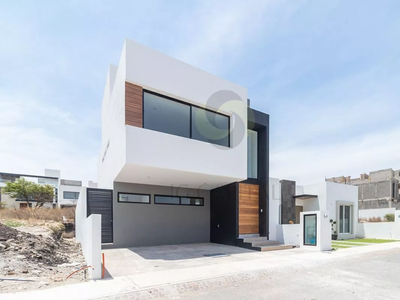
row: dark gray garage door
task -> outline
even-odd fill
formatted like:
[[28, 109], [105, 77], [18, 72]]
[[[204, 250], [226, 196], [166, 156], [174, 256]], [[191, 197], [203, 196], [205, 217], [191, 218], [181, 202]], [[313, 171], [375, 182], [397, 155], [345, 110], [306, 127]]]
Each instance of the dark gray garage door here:
[[113, 212], [112, 208], [113, 190], [97, 189], [93, 189], [87, 188], [87, 216], [90, 216], [92, 214], [101, 214], [102, 226], [102, 243], [113, 243]]

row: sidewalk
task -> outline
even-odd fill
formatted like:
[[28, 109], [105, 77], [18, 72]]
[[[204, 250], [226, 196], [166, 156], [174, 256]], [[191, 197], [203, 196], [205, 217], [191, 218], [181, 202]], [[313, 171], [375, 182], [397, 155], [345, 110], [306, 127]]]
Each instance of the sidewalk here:
[[349, 248], [331, 252], [313, 252], [297, 249], [269, 252], [257, 252], [236, 254], [231, 256], [226, 262], [220, 261], [215, 257], [216, 263], [212, 265], [178, 269], [156, 271], [152, 270], [130, 275], [122, 276], [107, 280], [93, 281], [63, 286], [50, 289], [10, 294], [0, 294], [0, 298], [5, 300], [28, 299], [55, 300], [64, 300], [105, 298], [109, 296], [114, 296], [122, 294], [130, 294], [129, 298], [135, 298], [136, 293], [143, 295], [154, 291], [153, 299], [158, 293], [165, 296], [165, 289], [175, 293], [179, 290], [201, 289], [213, 284], [221, 285], [225, 283], [233, 284], [242, 280], [249, 280], [263, 276], [270, 276], [277, 272], [291, 272], [295, 270], [332, 263], [337, 260], [353, 259], [360, 255], [369, 254], [374, 252], [400, 248], [400, 242], [393, 243], [370, 245], [371, 246]]

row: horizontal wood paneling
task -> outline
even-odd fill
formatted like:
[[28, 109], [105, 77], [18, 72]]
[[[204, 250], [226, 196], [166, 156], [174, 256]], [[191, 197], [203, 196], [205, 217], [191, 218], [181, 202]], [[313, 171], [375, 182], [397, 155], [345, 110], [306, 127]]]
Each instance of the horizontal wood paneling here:
[[143, 127], [143, 91], [142, 87], [135, 85], [131, 83], [125, 82], [125, 124], [128, 125], [138, 127]]
[[259, 186], [254, 184], [239, 183], [239, 234], [259, 234]]

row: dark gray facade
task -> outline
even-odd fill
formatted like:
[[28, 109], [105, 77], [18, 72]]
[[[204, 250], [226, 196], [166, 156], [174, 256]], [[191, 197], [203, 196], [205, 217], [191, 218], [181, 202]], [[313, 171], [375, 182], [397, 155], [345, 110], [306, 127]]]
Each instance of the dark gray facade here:
[[294, 195], [295, 195], [296, 183], [295, 181], [283, 180], [280, 181], [281, 185], [281, 224], [289, 224], [289, 221], [295, 222], [296, 218], [296, 207]]
[[[210, 191], [184, 188], [126, 183], [114, 182], [113, 217], [113, 227], [114, 237], [113, 244], [102, 246], [105, 248], [115, 248], [128, 247], [149, 246], [173, 244], [196, 243], [210, 242]], [[183, 196], [200, 197], [204, 198], [204, 206], [175, 205], [159, 204], [154, 204], [154, 195]], [[124, 203], [118, 202], [118, 192], [149, 194], [151, 195], [151, 204], [135, 203]]]

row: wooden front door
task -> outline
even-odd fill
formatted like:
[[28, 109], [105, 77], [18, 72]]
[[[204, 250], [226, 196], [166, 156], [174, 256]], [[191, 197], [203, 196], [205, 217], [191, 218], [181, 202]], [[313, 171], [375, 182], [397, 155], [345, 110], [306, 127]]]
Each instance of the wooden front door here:
[[259, 234], [259, 186], [255, 184], [251, 184], [239, 183], [239, 235], [244, 234]]

